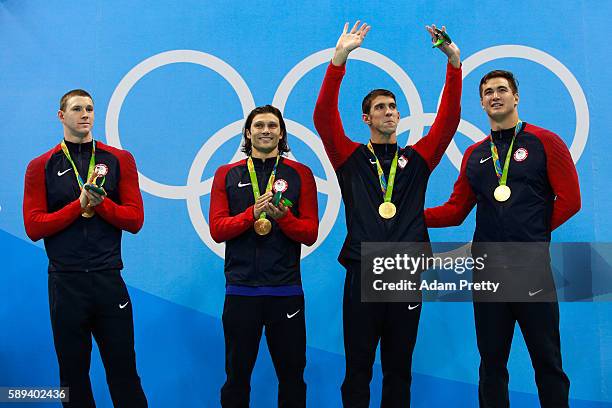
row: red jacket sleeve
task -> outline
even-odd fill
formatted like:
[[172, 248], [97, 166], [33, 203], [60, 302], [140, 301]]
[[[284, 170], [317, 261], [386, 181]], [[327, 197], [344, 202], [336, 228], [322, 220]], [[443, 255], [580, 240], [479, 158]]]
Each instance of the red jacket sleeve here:
[[144, 213], [142, 197], [140, 191], [136, 166], [133, 156], [127, 151], [113, 148], [111, 151], [115, 154], [119, 161], [120, 171], [120, 179], [118, 183], [118, 191], [121, 204], [116, 203], [107, 197], [95, 208], [96, 213], [109, 223], [117, 228], [134, 233], [138, 232], [141, 228], [144, 222]]
[[319, 95], [316, 104], [313, 117], [315, 126], [321, 138], [327, 154], [335, 170], [337, 170], [359, 146], [359, 144], [350, 140], [345, 133], [343, 127], [338, 108], [338, 102], [340, 85], [345, 72], [345, 65], [341, 66], [336, 66], [330, 63], [327, 69]]
[[47, 211], [46, 189], [45, 176], [45, 164], [55, 149], [50, 152], [43, 155], [31, 161], [28, 166], [25, 177], [24, 188], [23, 214], [25, 230], [28, 237], [34, 241], [50, 236], [66, 228], [80, 216], [81, 212], [81, 206], [78, 198], [58, 211], [51, 213]]
[[234, 216], [230, 216], [225, 180], [228, 172], [231, 167], [230, 165], [222, 166], [216, 171], [213, 182], [211, 193], [209, 215], [210, 232], [213, 240], [219, 243], [232, 239], [240, 235], [252, 227], [255, 221], [253, 210], [253, 206], [250, 206], [243, 212]]
[[460, 121], [462, 83], [461, 68], [455, 68], [449, 63], [447, 67], [446, 80], [439, 110], [428, 134], [417, 142], [413, 147], [426, 161], [431, 172], [437, 166], [456, 131]]
[[305, 166], [297, 164], [292, 165], [300, 175], [301, 183], [299, 203], [299, 217], [295, 217], [290, 210], [285, 216], [276, 220], [284, 234], [288, 237], [293, 240], [309, 246], [315, 243], [318, 235], [318, 213], [317, 190], [314, 178], [310, 169]]
[[479, 143], [469, 147], [466, 151], [463, 157], [459, 176], [454, 185], [453, 191], [448, 201], [441, 206], [425, 209], [425, 220], [427, 227], [434, 228], [453, 226], [461, 225], [476, 203], [476, 196], [469, 184], [466, 174], [466, 168], [468, 159], [475, 147], [479, 145]]
[[561, 225], [581, 209], [581, 197], [577, 172], [568, 148], [559, 136], [549, 131], [533, 132], [541, 141], [545, 149], [547, 165], [547, 172], [548, 178], [556, 198], [554, 203], [551, 221], [551, 230], [555, 229]]

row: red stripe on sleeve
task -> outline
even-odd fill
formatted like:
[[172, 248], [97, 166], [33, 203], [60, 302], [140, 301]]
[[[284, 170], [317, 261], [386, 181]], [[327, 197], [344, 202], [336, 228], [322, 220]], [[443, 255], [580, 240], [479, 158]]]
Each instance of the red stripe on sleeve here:
[[568, 148], [559, 136], [551, 132], [535, 126], [527, 124], [525, 129], [536, 136], [542, 143], [545, 149], [547, 165], [547, 172], [548, 178], [556, 198], [554, 202], [553, 211], [551, 219], [551, 230], [555, 229], [561, 225], [581, 209], [581, 197], [578, 177], [575, 166]]
[[234, 216], [230, 216], [228, 200], [226, 188], [226, 177], [229, 170], [237, 165], [244, 165], [245, 161], [243, 160], [237, 163], [221, 166], [216, 172], [213, 181], [211, 193], [209, 215], [210, 232], [212, 237], [215, 242], [220, 243], [234, 238], [240, 235], [253, 226], [255, 220], [253, 210], [254, 206], [250, 206], [243, 212]]
[[49, 214], [47, 207], [45, 175], [45, 167], [46, 163], [55, 152], [59, 150], [59, 145], [50, 151], [38, 157], [30, 162], [27, 168], [25, 176], [24, 187], [23, 216], [26, 233], [31, 240], [35, 241], [50, 236], [66, 228], [80, 216], [81, 210], [79, 198], [57, 211]]
[[440, 106], [433, 124], [428, 134], [417, 142], [413, 147], [427, 163], [431, 172], [438, 165], [444, 153], [456, 131], [460, 121], [461, 103], [462, 83], [461, 68], [456, 68], [447, 63], [446, 81]]
[[284, 234], [293, 240], [309, 246], [316, 242], [318, 234], [318, 213], [317, 190], [314, 178], [311, 170], [307, 167], [301, 164], [286, 159], [282, 162], [295, 169], [300, 176], [301, 184], [299, 202], [299, 217], [295, 217], [291, 211], [288, 211], [285, 216], [276, 220]]
[[469, 147], [466, 151], [463, 157], [459, 176], [454, 185], [453, 191], [448, 201], [444, 205], [426, 209], [424, 213], [427, 227], [436, 228], [461, 225], [476, 203], [476, 196], [469, 184], [466, 174], [466, 168], [468, 159], [476, 147], [483, 142], [479, 142]]
[[118, 183], [118, 188], [120, 204], [116, 203], [107, 197], [95, 208], [97, 214], [105, 220], [117, 228], [128, 231], [132, 233], [136, 233], [141, 229], [144, 222], [144, 213], [142, 197], [140, 192], [137, 169], [133, 156], [127, 151], [108, 146], [100, 142], [96, 142], [96, 148], [107, 150], [117, 157], [119, 161], [120, 171], [120, 179]]
[[345, 65], [339, 67], [330, 63], [327, 69], [319, 95], [316, 104], [313, 117], [315, 126], [321, 138], [328, 156], [335, 170], [341, 166], [359, 146], [359, 144], [350, 140], [345, 133], [343, 127], [338, 108], [338, 102], [340, 86], [345, 72]]

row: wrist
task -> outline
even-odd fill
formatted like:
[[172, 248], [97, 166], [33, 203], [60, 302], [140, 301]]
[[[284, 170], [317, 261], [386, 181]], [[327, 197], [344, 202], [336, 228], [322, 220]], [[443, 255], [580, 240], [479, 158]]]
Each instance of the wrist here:
[[459, 56], [455, 55], [448, 57], [448, 62], [456, 68], [459, 68], [461, 64], [461, 61]]
[[332, 59], [332, 64], [337, 66], [341, 66], [345, 64], [348, 58], [349, 52], [345, 50], [341, 49], [336, 49], [336, 50]]

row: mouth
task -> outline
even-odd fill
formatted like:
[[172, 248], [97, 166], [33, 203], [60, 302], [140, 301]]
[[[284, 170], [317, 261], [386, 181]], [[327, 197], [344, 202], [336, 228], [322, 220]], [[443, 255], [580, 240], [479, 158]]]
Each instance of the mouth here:
[[258, 139], [259, 141], [264, 142], [268, 142], [273, 141], [273, 137], [264, 136], [260, 136]]
[[503, 107], [503, 104], [501, 103], [494, 103], [490, 105], [492, 107], [490, 108], [496, 109], [494, 108], [499, 108]]

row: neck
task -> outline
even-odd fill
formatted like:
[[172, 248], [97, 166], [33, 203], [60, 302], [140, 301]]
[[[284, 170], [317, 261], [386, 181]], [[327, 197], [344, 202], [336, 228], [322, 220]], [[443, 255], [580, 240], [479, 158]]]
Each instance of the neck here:
[[371, 131], [371, 135], [370, 140], [372, 143], [379, 144], [393, 144], [397, 143], [397, 141], [396, 132], [393, 133], [389, 135], [374, 131]]
[[492, 131], [497, 131], [514, 127], [517, 123], [519, 119], [517, 110], [510, 115], [503, 119], [498, 121], [490, 117], [490, 123]]
[[270, 152], [263, 152], [258, 150], [254, 148], [252, 149], [251, 156], [254, 158], [265, 160], [269, 158], [276, 158], [278, 155], [278, 147], [275, 148], [275, 149]]
[[73, 134], [66, 131], [64, 133], [64, 139], [69, 142], [77, 144], [78, 144], [90, 142], [94, 139], [93, 138], [91, 131], [84, 135], [77, 134]]

